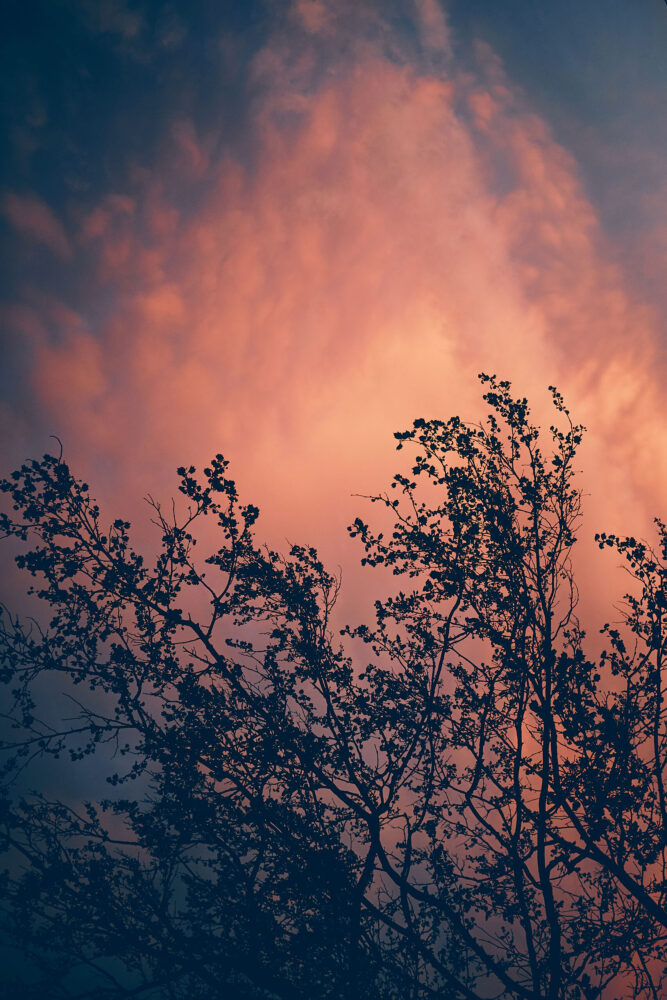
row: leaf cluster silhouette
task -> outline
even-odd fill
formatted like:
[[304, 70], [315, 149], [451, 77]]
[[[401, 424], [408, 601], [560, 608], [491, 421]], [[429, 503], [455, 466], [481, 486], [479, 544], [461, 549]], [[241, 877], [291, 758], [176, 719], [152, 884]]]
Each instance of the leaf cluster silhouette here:
[[[483, 375], [488, 415], [483, 424], [421, 419], [396, 436], [399, 450], [410, 449], [409, 471], [396, 475], [388, 493], [369, 498], [379, 510], [375, 528], [359, 517], [349, 529], [388, 596], [376, 601], [374, 623], [334, 628], [339, 579], [325, 570], [314, 549], [296, 545], [283, 555], [255, 541], [256, 506], [242, 504], [221, 454], [199, 476], [193, 467], [178, 469], [184, 513], [149, 500], [161, 547], [152, 561], [134, 551], [125, 519], [104, 528], [100, 509], [60, 456], [29, 462], [0, 485], [8, 503], [0, 518], [0, 534], [21, 547], [17, 560], [47, 614], [27, 621], [5, 609], [0, 623], [1, 677], [9, 696], [3, 724], [4, 762], [0, 830], [6, 856], [1, 914], [7, 997], [296, 998], [584, 1000], [614, 996], [658, 1000], [666, 991], [667, 883], [665, 648], [667, 529], [656, 520], [657, 544], [601, 533], [597, 542], [624, 560], [631, 589], [591, 651], [579, 619], [571, 556], [582, 514], [575, 461], [583, 433], [553, 387], [554, 424], [545, 434], [532, 424], [527, 400], [513, 397], [510, 383]], [[18, 790], [54, 757], [84, 769], [92, 756], [109, 784], [95, 801]], [[213, 523], [221, 547], [200, 556]]]

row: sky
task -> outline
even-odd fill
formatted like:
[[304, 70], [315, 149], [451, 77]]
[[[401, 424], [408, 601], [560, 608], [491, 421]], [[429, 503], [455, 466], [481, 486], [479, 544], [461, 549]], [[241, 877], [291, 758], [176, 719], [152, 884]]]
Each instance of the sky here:
[[358, 496], [384, 490], [398, 465], [392, 434], [420, 417], [483, 416], [477, 371], [495, 372], [532, 400], [537, 418], [549, 424], [546, 386], [556, 384], [588, 433], [580, 458], [586, 501], [580, 583], [594, 605], [607, 599], [607, 576], [590, 540], [595, 529], [648, 535], [652, 516], [663, 514], [667, 483], [666, 439], [667, 293], [663, 276], [667, 247], [667, 7], [662, 0], [382, 0], [191, 0], [187, 4], [94, 0], [8, 1], [2, 43], [0, 206], [1, 278], [0, 463], [3, 473], [63, 441], [65, 458], [109, 509], [146, 526], [145, 493], [168, 499], [176, 489], [175, 468], [224, 452], [244, 498], [263, 509], [260, 532], [273, 544], [295, 541], [317, 544], [329, 566], [340, 565], [351, 584], [343, 593], [344, 608], [353, 612], [363, 588], [345, 526], [366, 507]]

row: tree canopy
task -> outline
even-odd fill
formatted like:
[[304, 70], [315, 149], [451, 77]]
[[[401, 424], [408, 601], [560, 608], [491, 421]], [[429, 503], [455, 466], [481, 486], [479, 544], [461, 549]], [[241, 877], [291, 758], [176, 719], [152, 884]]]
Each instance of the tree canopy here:
[[[193, 467], [178, 469], [183, 511], [151, 501], [161, 547], [152, 560], [134, 550], [125, 519], [105, 526], [98, 505], [60, 456], [29, 462], [0, 485], [6, 500], [0, 534], [21, 547], [17, 559], [46, 613], [28, 622], [5, 609], [0, 626], [1, 679], [7, 692], [0, 828], [5, 856], [2, 943], [16, 956], [3, 973], [9, 997], [296, 998], [584, 1000], [627, 997], [657, 1000], [667, 989], [667, 848], [665, 679], [667, 528], [656, 520], [656, 543], [600, 533], [598, 544], [620, 556], [631, 578], [630, 590], [592, 646], [577, 616], [578, 592], [570, 559], [582, 516], [575, 455], [583, 434], [553, 387], [554, 425], [543, 433], [509, 383], [481, 375], [488, 412], [482, 424], [420, 419], [395, 437], [411, 460], [386, 493], [375, 496], [376, 526], [358, 518], [350, 528], [384, 595], [375, 602], [375, 621], [340, 628], [332, 612], [341, 581], [326, 570], [313, 548], [295, 545], [285, 554], [264, 547], [254, 538], [258, 508], [242, 503], [221, 454], [199, 476]], [[19, 790], [53, 756], [83, 768], [95, 754], [109, 789], [93, 801]], [[202, 552], [213, 522], [221, 547]]]

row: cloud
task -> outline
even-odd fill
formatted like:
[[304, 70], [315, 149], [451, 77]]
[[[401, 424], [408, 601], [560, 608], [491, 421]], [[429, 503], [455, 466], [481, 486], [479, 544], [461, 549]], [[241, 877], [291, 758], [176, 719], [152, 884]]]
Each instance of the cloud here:
[[82, 220], [78, 235], [80, 241], [84, 243], [90, 240], [96, 240], [108, 236], [115, 222], [126, 216], [130, 216], [135, 212], [136, 206], [134, 200], [124, 195], [112, 194], [106, 196], [101, 204], [85, 214]]
[[89, 30], [95, 34], [110, 34], [119, 36], [123, 39], [129, 41], [136, 39], [143, 29], [144, 24], [142, 15], [136, 11], [130, 9], [125, 0], [80, 0], [80, 7], [82, 15]]
[[[336, 44], [344, 23], [325, 19], [323, 6], [304, 2], [294, 9], [314, 39], [312, 50], [278, 30], [252, 68], [257, 91], [250, 126], [253, 157], [215, 156], [191, 123], [174, 119], [172, 149], [152, 172], [139, 173], [130, 199], [101, 202], [83, 221], [79, 237], [96, 275], [77, 323], [34, 344], [30, 386], [77, 467], [119, 503], [150, 490], [170, 495], [173, 467], [223, 451], [231, 458], [244, 495], [261, 503], [270, 539], [314, 539], [332, 564], [350, 559], [343, 528], [363, 503], [349, 494], [383, 489], [396, 463], [391, 434], [419, 416], [481, 416], [476, 371], [494, 371], [537, 400], [537, 416], [550, 423], [545, 386], [556, 382], [591, 431], [585, 453], [590, 527], [640, 529], [664, 496], [667, 474], [655, 458], [666, 431], [654, 318], [638, 300], [610, 252], [573, 160], [512, 85], [491, 49], [479, 45], [472, 64], [417, 62], [386, 28], [366, 29]], [[436, 6], [423, 2], [420, 25], [440, 47], [448, 41]], [[34, 305], [35, 318], [53, 329], [53, 306]], [[174, 196], [185, 183], [192, 198]], [[596, 570], [586, 569], [594, 593]]]
[[423, 46], [426, 51], [438, 55], [451, 55], [450, 34], [446, 19], [442, 8], [436, 0], [415, 0], [415, 5], [418, 15], [418, 25]]
[[332, 10], [321, 0], [296, 0], [293, 6], [294, 17], [299, 21], [308, 32], [315, 34], [326, 32], [331, 23], [332, 17]]
[[6, 192], [0, 201], [2, 213], [17, 232], [27, 239], [47, 247], [58, 257], [67, 258], [71, 256], [71, 247], [63, 226], [49, 207], [37, 197], [31, 194], [22, 196], [11, 192]]

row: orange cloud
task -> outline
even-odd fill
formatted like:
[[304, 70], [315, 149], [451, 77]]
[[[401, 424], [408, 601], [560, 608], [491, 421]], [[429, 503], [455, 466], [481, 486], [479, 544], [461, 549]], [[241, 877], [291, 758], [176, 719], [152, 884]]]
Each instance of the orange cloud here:
[[[279, 544], [285, 536], [316, 541], [329, 562], [353, 565], [343, 529], [363, 504], [349, 494], [382, 489], [396, 465], [391, 433], [421, 416], [481, 416], [475, 371], [495, 371], [536, 399], [538, 415], [549, 421], [544, 386], [556, 382], [591, 431], [584, 455], [591, 512], [587, 526], [640, 531], [665, 494], [667, 472], [655, 459], [666, 432], [654, 318], [636, 299], [610, 253], [573, 161], [510, 85], [491, 51], [480, 46], [475, 71], [432, 60], [422, 69], [393, 57], [364, 33], [320, 74], [308, 48], [292, 52], [285, 38], [277, 35], [256, 60], [255, 73], [263, 88], [254, 108], [252, 165], [229, 156], [215, 163], [191, 124], [174, 123], [174, 156], [134, 191], [131, 206], [102, 204], [82, 226], [82, 239], [99, 239], [98, 279], [113, 303], [102, 318], [36, 348], [31, 383], [75, 463], [92, 480], [101, 455], [108, 471], [103, 488], [126, 506], [129, 493], [173, 491], [172, 467], [223, 451], [230, 457], [243, 494], [263, 506], [265, 530]], [[306, 31], [333, 49], [341, 23], [327, 17], [325, 4], [297, 4]], [[168, 194], [174, 177], [203, 184], [196, 211], [184, 212]], [[446, 47], [446, 26], [424, 1], [422, 33]], [[583, 569], [597, 594], [596, 569]]]

